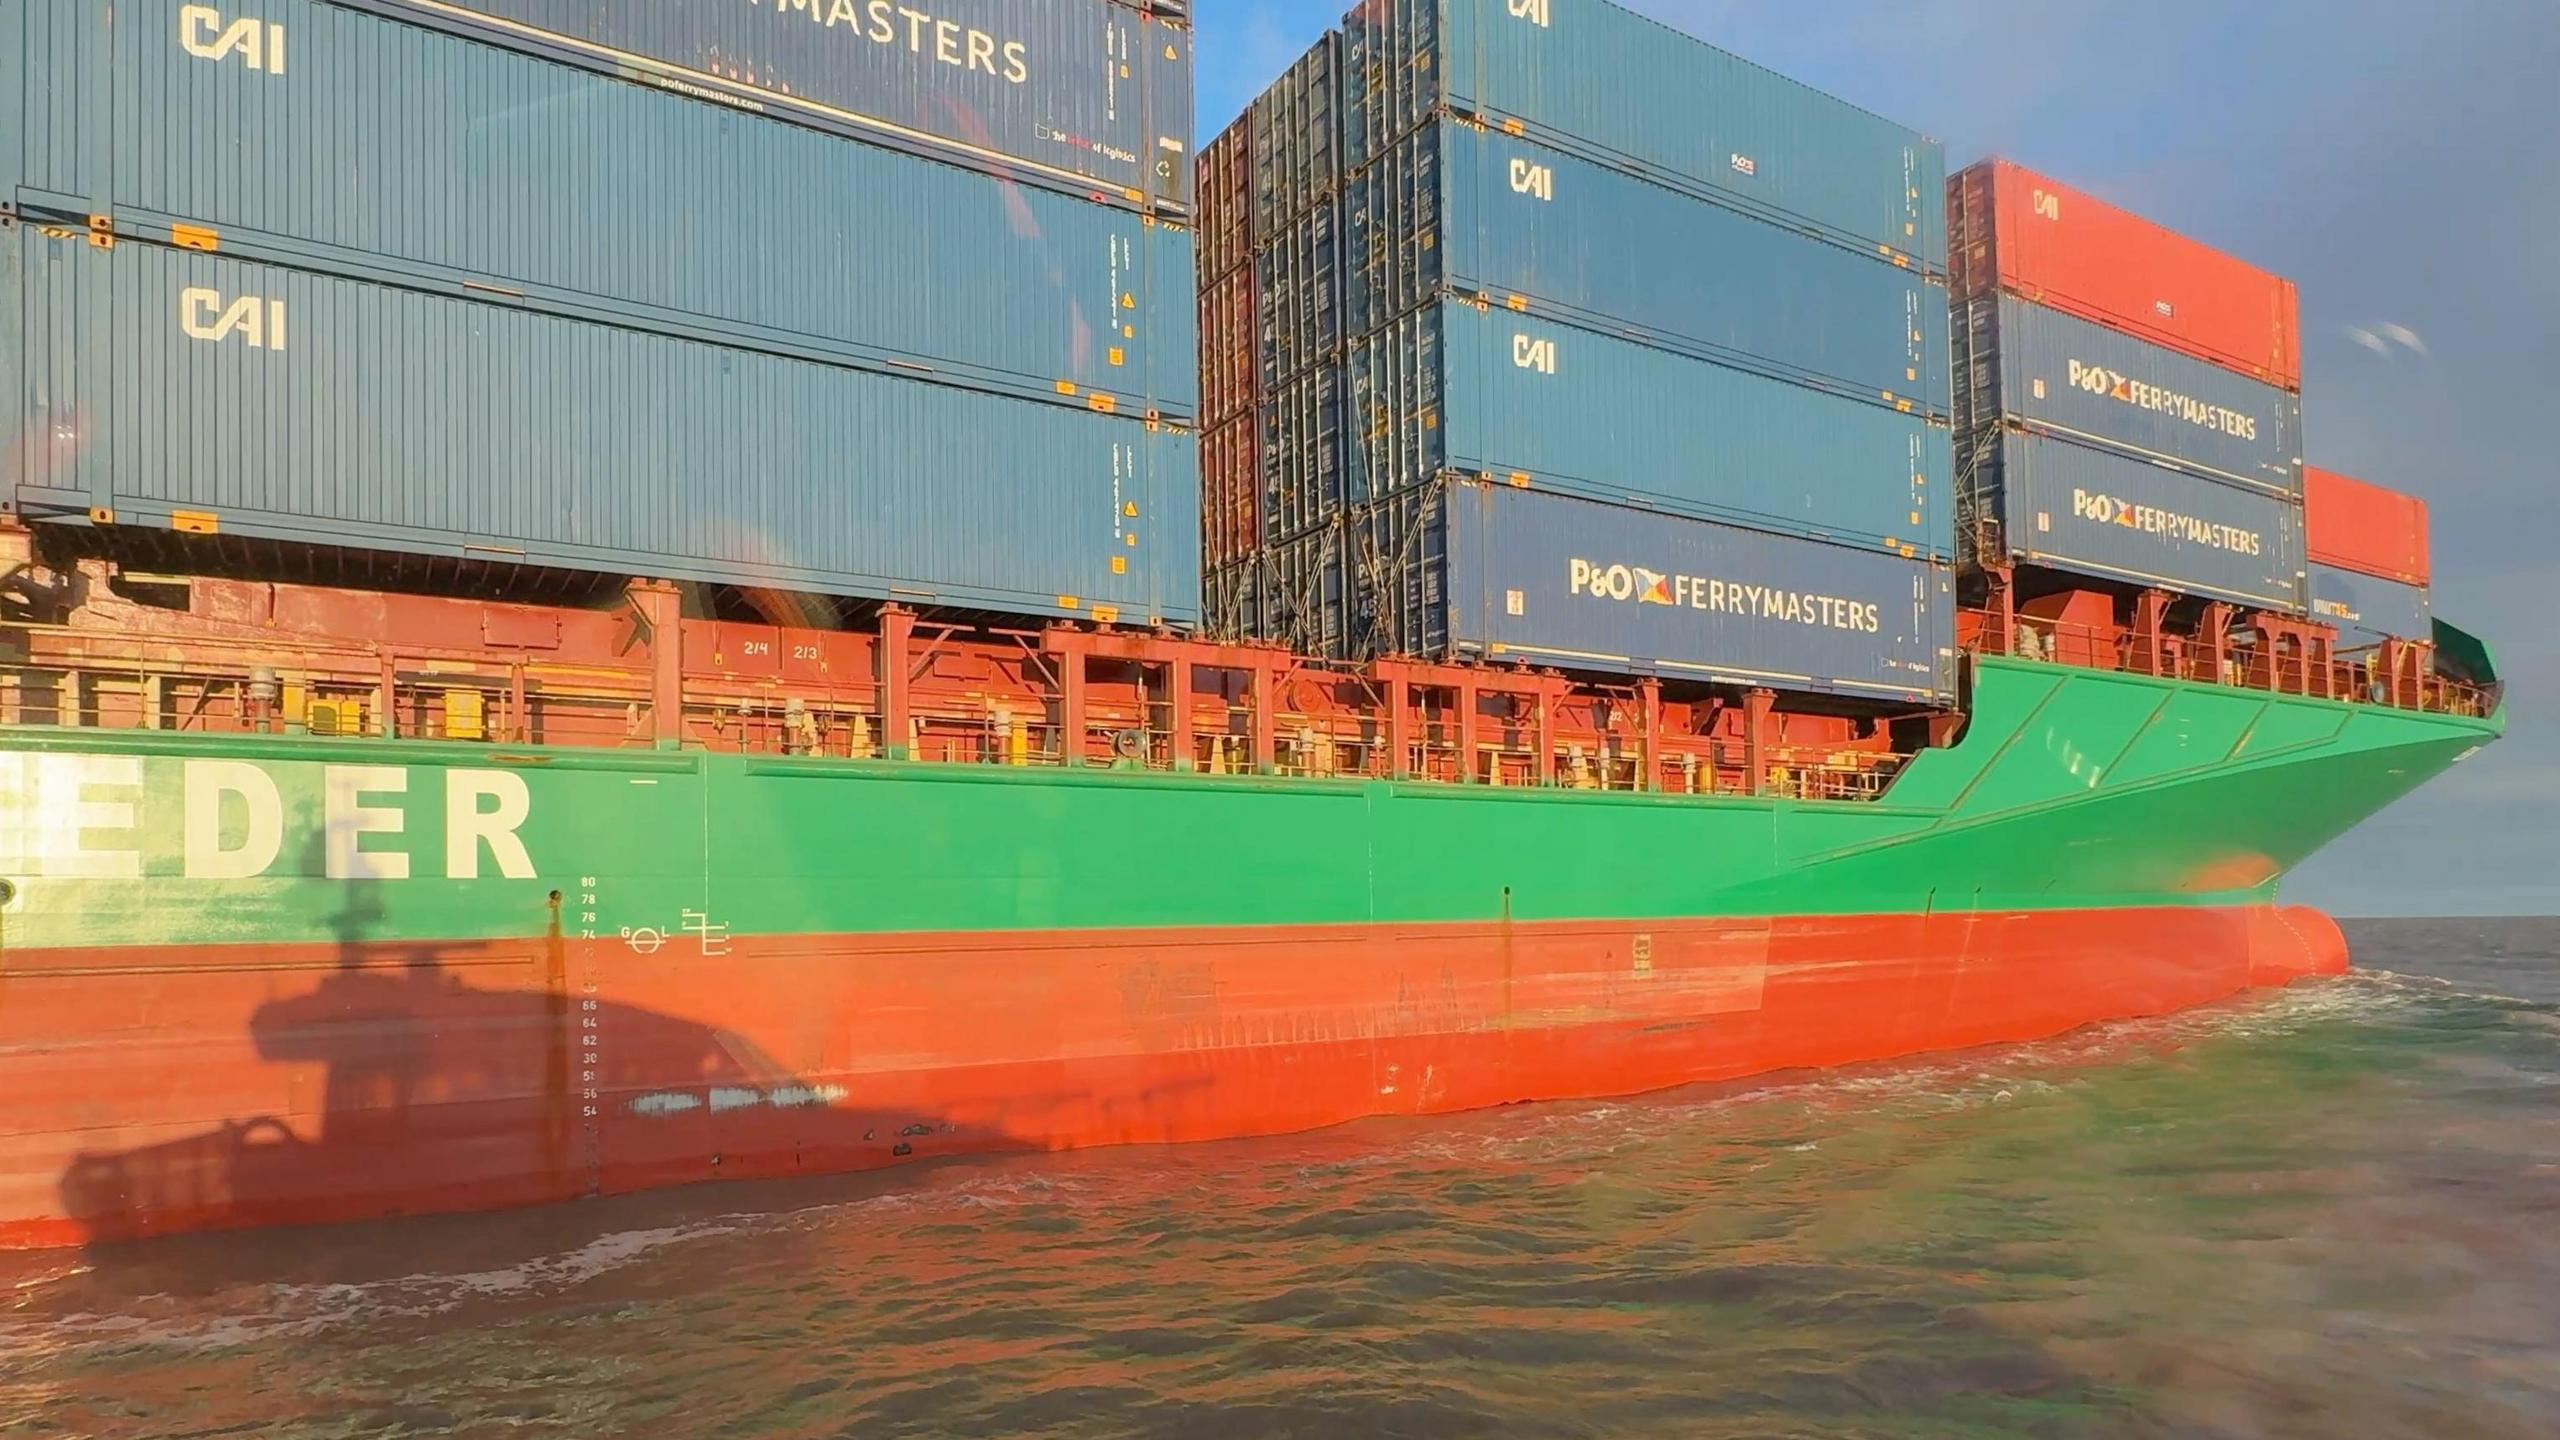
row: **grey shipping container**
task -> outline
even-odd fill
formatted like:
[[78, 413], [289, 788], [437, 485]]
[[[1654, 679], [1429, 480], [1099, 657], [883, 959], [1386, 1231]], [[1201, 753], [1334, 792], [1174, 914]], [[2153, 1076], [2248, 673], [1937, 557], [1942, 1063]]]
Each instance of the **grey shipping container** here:
[[2300, 396], [2281, 388], [2017, 297], [2004, 295], [1968, 301], [1957, 313], [1957, 426], [1968, 431], [2001, 419], [2282, 495], [2302, 494], [2302, 417]]
[[1265, 391], [1273, 391], [1320, 365], [1339, 363], [1344, 339], [1342, 298], [1348, 258], [1344, 252], [1339, 203], [1328, 200], [1286, 222], [1264, 238], [1256, 262], [1261, 380]]
[[1271, 539], [1295, 538], [1338, 518], [1350, 498], [1346, 488], [1349, 453], [1344, 372], [1338, 367], [1323, 367], [1271, 393], [1262, 405], [1262, 532]]
[[1938, 704], [1951, 694], [1954, 664], [1951, 572], [1934, 563], [1479, 483], [1456, 482], [1441, 488], [1421, 519], [1446, 537], [1408, 545], [1420, 564], [1442, 550], [1448, 575], [1439, 641], [1424, 635], [1422, 650], [1584, 669]]
[[1445, 301], [1397, 322], [1355, 347], [1351, 364], [1356, 466], [1347, 491], [1354, 503], [1421, 488], [1453, 473], [1802, 536], [1944, 558], [1953, 550], [1952, 449], [1948, 427], [1892, 405], [1852, 399], [1530, 315]]
[[1939, 417], [1948, 412], [1946, 291], [1915, 268], [1813, 240], [1797, 230], [1518, 137], [1437, 120], [1414, 132], [1353, 178], [1346, 193], [1352, 334], [1363, 336], [1447, 289], [1547, 318], [1560, 318], [1717, 361], [1872, 399], [1907, 401]]
[[[689, 94], [919, 151], [956, 156], [1078, 193], [1097, 187], [1125, 202], [1187, 210], [1191, 188], [1191, 31], [1179, 19], [1102, 0], [972, 0], [958, 16], [885, 0], [726, 0], [722, 3], [600, 3], [596, 0], [332, 0], [337, 3], [443, 27]], [[204, 48], [219, 50], [244, 16], [192, 22]]]
[[2369, 645], [2387, 637], [2425, 642], [2433, 640], [2432, 599], [2427, 588], [2313, 562], [2307, 570], [2312, 619], [2340, 627], [2342, 648]]
[[1987, 430], [1959, 445], [1975, 467], [1970, 506], [1981, 521], [1992, 523], [2007, 556], [2067, 572], [2296, 613], [2304, 609], [2305, 544], [2302, 501], [2151, 463], [2119, 451], [2016, 430]]
[[0, 336], [10, 408], [0, 432], [21, 438], [14, 503], [30, 520], [172, 526], [311, 544], [879, 597], [1036, 615], [1113, 613], [1131, 622], [1195, 623], [1200, 591], [1197, 443], [1188, 433], [1105, 415], [199, 253], [128, 243], [105, 249], [22, 226], [9, 240]]
[[308, 0], [263, 0], [258, 13], [290, 34], [292, 64], [273, 71], [194, 55], [181, 0], [128, 0], [113, 11], [85, 0], [25, 0], [21, 103], [27, 107], [17, 197], [29, 210], [111, 215], [128, 235], [182, 223], [215, 231], [223, 250], [459, 292], [467, 288], [634, 324], [822, 358], [879, 365], [1075, 403], [1100, 390], [1130, 410], [1187, 419], [1198, 409], [1192, 238], [1187, 229], [958, 167], [707, 105], [514, 52]]
[[1339, 31], [1329, 31], [1249, 106], [1246, 115], [1253, 176], [1253, 229], [1258, 236], [1271, 237], [1304, 211], [1335, 198], [1341, 179], [1341, 40]]
[[1614, 166], [1800, 226], [1858, 249], [1902, 254], [1933, 273], [1945, 272], [1945, 159], [1940, 143], [1605, 0], [1365, 0], [1345, 21], [1349, 91], [1346, 116], [1351, 164], [1366, 165], [1441, 108], [1451, 109]]

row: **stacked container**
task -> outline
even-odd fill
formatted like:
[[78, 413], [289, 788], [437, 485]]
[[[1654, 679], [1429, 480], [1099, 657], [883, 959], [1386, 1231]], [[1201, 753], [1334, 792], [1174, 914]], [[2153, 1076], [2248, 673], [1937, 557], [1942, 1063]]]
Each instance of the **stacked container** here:
[[1972, 166], [1949, 182], [1957, 450], [1967, 560], [1989, 565], [2023, 562], [2060, 572], [2296, 614], [2305, 608], [2298, 299], [2294, 284], [2002, 160]]
[[2431, 556], [2428, 509], [2424, 500], [2312, 466], [2306, 469], [2306, 518], [2310, 605], [2314, 618], [2338, 627], [2344, 645], [2354, 649], [2392, 638], [2432, 643]]
[[0, 192], [17, 217], [0, 292], [0, 377], [19, 406], [0, 434], [49, 438], [43, 466], [22, 455], [15, 506], [33, 521], [115, 524], [1040, 613], [1097, 614], [1186, 625], [1198, 619], [1198, 413], [1187, 30], [1163, 11], [1104, 0], [1002, 0], [963, 20], [827, 25], [825, 6], [476, 0], [458, 4], [21, 0], [0, 22], [14, 123], [0, 129]]
[[[1253, 110], [1257, 173], [1261, 230], [1266, 442], [1263, 636], [1350, 659], [1392, 654], [1528, 660], [1568, 668], [1926, 700], [1946, 694], [1952, 638], [1946, 566], [1953, 544], [1941, 149], [1934, 142], [1602, 0], [1402, 0], [1361, 6]], [[1329, 112], [1339, 124], [1331, 145], [1257, 117]]]

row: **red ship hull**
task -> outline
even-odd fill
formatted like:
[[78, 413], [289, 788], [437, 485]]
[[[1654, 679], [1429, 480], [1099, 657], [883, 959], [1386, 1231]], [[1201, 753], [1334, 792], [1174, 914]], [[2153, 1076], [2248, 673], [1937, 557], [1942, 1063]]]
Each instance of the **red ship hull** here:
[[[43, 1246], [214, 1228], [500, 1208], [707, 1180], [843, 1172], [941, 1156], [1300, 1132], [1371, 1115], [1443, 1113], [1518, 1102], [1627, 1095], [1690, 1083], [2051, 1036], [2092, 1022], [2157, 1015], [2347, 967], [2344, 937], [2315, 911], [2253, 907], [1717, 920], [793, 937], [739, 940], [717, 958], [680, 945], [618, 967], [593, 1004], [572, 995], [558, 942], [13, 951], [0, 990], [0, 1079], [13, 1093], [0, 1154], [0, 1245]], [[601, 1059], [592, 1087], [571, 1063]]]

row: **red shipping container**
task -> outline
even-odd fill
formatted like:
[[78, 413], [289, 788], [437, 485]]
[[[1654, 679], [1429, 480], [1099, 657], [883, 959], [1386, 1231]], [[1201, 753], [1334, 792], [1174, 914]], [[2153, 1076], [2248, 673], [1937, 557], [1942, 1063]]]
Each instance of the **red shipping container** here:
[[1203, 562], [1211, 570], [1254, 555], [1262, 543], [1261, 444], [1258, 416], [1249, 412], [1204, 433], [1201, 446]]
[[1254, 268], [1247, 266], [1208, 282], [1201, 295], [1198, 338], [1202, 385], [1202, 424], [1205, 430], [1259, 408], [1260, 390], [1258, 283]]
[[2428, 507], [2422, 499], [2315, 467], [2305, 467], [2306, 536], [2309, 556], [2312, 562], [2424, 587], [2431, 582], [2431, 551]]
[[1956, 301], [2005, 291], [2294, 391], [2301, 387], [2299, 294], [2295, 283], [2004, 160], [1988, 160], [1960, 172], [1949, 180], [1950, 275]]
[[1199, 238], [1198, 272], [1204, 281], [1222, 277], [1251, 259], [1252, 179], [1247, 126], [1239, 120], [1204, 148], [1197, 162], [1196, 188]]

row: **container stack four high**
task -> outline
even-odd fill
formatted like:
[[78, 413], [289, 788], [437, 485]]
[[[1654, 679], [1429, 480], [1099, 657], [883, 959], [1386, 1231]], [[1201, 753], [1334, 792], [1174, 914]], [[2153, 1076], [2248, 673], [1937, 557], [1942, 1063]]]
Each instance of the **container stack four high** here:
[[2014, 164], [1993, 159], [1963, 170], [1949, 184], [1961, 542], [1969, 564], [2012, 576], [2024, 613], [2068, 600], [2126, 605], [2143, 590], [2296, 618], [2307, 612], [2299, 305], [2295, 284]]
[[[1205, 271], [1205, 312], [1251, 306], [1255, 322], [1212, 329], [1206, 371], [1252, 377], [1257, 444], [1209, 446], [1213, 607], [1242, 631], [1334, 657], [1462, 657], [1904, 702], [1941, 700], [1952, 690], [1952, 477], [1941, 147], [1919, 135], [1601, 0], [1400, 0], [1360, 7], [1209, 149], [1203, 228], [1243, 236], [1256, 261]], [[1251, 339], [1254, 363], [1220, 351]]]
[[157, 532], [183, 557], [278, 541], [336, 547], [384, 579], [404, 556], [774, 587], [996, 611], [1188, 625], [1198, 620], [1197, 406], [1187, 7], [1169, 0], [985, 0], [964, 10], [743, 0], [609, 7], [555, 0], [18, 1], [0, 21], [0, 61], [15, 78], [0, 141], [8, 275], [0, 289], [0, 382], [27, 407], [0, 435], [17, 441], [14, 508], [31, 522]]

